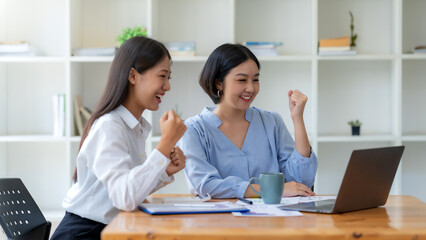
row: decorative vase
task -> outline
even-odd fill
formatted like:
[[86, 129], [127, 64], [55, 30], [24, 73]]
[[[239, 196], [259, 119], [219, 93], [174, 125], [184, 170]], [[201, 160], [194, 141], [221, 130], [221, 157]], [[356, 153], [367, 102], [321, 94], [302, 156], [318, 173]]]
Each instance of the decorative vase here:
[[360, 126], [352, 126], [352, 134], [353, 136], [358, 135], [360, 135]]

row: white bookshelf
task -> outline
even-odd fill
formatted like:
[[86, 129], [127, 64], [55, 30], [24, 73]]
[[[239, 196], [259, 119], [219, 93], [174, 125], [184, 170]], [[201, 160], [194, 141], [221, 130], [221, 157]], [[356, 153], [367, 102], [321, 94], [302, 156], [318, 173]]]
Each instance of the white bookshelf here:
[[[298, 88], [308, 95], [309, 99], [305, 114], [306, 125], [312, 146], [319, 158], [319, 167], [315, 189], [318, 194], [336, 194], [350, 154], [353, 149], [405, 144], [407, 148], [392, 189], [392, 194], [411, 194], [426, 201], [426, 192], [418, 188], [418, 184], [426, 181], [424, 157], [426, 146], [426, 110], [422, 105], [426, 100], [426, 56], [409, 54], [414, 45], [426, 44], [426, 31], [422, 25], [426, 20], [426, 0], [268, 0], [263, 1], [249, 0], [44, 0], [36, 1], [14, 0], [0, 0], [0, 41], [27, 40], [47, 54], [37, 57], [0, 57], [0, 177], [21, 177], [44, 212], [59, 218], [62, 213], [61, 201], [70, 185], [80, 138], [74, 132], [73, 109], [73, 96], [81, 95], [85, 106], [91, 109], [95, 107], [105, 85], [112, 57], [71, 57], [71, 49], [83, 47], [106, 47], [116, 45], [115, 39], [123, 27], [146, 26], [150, 36], [161, 41], [196, 41], [196, 57], [173, 57], [171, 87], [158, 111], [144, 113], [154, 127], [147, 146], [149, 152], [160, 140], [159, 116], [177, 104], [184, 118], [198, 114], [204, 106], [214, 105], [198, 84], [198, 77], [202, 67], [211, 51], [222, 43], [248, 41], [281, 41], [285, 44], [278, 49], [280, 57], [261, 57], [261, 90], [253, 105], [280, 113], [292, 134], [293, 127], [289, 114], [286, 92], [290, 89]], [[318, 57], [316, 53], [317, 39], [349, 35], [349, 9], [353, 12], [355, 19], [355, 31], [358, 35], [357, 56]], [[51, 95], [66, 93], [66, 132], [64, 137], [53, 137]], [[179, 173], [174, 183], [159, 191], [174, 193], [187, 193], [184, 175]], [[363, 123], [360, 137], [351, 137], [347, 121], [359, 118]]]

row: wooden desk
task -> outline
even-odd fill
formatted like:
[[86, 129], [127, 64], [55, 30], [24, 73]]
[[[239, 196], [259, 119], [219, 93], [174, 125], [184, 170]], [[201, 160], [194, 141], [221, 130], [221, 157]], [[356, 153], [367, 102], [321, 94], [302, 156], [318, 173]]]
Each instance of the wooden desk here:
[[257, 218], [253, 217], [234, 217], [231, 213], [151, 216], [140, 211], [128, 212], [121, 212], [102, 232], [102, 240], [135, 239], [240, 239], [364, 239], [426, 239], [426, 204], [417, 198], [410, 196], [390, 196], [386, 205], [382, 207], [341, 214], [320, 214], [306, 213], [302, 216], [292, 217]]

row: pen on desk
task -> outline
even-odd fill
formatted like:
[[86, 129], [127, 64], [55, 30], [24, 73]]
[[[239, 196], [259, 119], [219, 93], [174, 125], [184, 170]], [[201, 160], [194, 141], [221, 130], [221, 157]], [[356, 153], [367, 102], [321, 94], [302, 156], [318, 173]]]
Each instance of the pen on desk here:
[[244, 198], [239, 198], [237, 199], [245, 203], [252, 205], [253, 203], [253, 202]]

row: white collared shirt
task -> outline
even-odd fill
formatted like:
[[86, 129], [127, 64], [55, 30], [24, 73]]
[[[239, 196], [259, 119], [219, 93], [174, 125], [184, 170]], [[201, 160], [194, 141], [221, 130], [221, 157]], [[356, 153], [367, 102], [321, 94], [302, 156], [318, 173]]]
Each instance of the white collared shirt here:
[[174, 180], [173, 176], [169, 177], [165, 170], [171, 161], [155, 148], [147, 159], [145, 149], [145, 143], [152, 126], [142, 117], [138, 120], [122, 105], [116, 109], [102, 116], [94, 122], [89, 133], [82, 146], [76, 160], [77, 167], [78, 181], [71, 186], [63, 202], [63, 206], [67, 211], [92, 220], [107, 224], [122, 210], [129, 211], [135, 210], [140, 203], [150, 194]]

